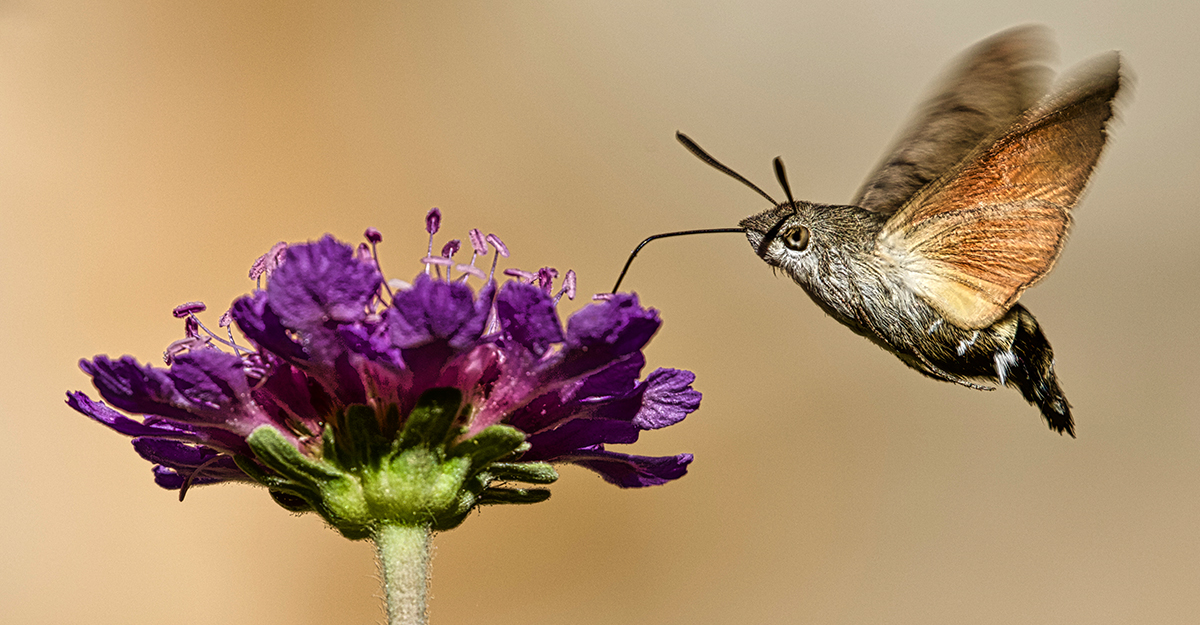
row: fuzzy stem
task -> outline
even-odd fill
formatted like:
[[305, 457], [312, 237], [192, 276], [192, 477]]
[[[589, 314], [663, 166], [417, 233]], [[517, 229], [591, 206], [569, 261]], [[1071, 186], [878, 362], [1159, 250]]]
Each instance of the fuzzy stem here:
[[427, 610], [427, 591], [430, 580], [429, 574], [432, 542], [430, 528], [425, 526], [393, 525], [387, 524], [381, 526], [373, 535], [385, 590], [389, 625], [426, 625], [428, 621]]

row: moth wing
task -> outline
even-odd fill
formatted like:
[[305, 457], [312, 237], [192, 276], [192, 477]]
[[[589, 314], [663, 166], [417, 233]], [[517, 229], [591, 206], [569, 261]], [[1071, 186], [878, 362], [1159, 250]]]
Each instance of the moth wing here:
[[1040, 26], [1027, 25], [1006, 30], [980, 42], [963, 53], [936, 84], [931, 95], [919, 107], [908, 127], [902, 131], [881, 161], [867, 178], [852, 203], [872, 212], [893, 214], [922, 187], [941, 176], [974, 150], [980, 143], [996, 137], [1046, 93], [1053, 72], [1044, 64], [1051, 56], [1050, 30]]
[[1120, 86], [1120, 60], [1116, 51], [1096, 58], [1069, 76], [1060, 89], [1027, 112], [998, 140], [967, 158], [961, 166], [919, 192], [883, 225], [876, 241], [876, 253], [886, 263], [892, 264], [906, 284], [956, 326], [970, 329], [986, 327], [1006, 313], [1025, 290], [1049, 272], [1059, 256], [1070, 220], [1069, 213], [1083, 190], [1105, 144], [1115, 96]]

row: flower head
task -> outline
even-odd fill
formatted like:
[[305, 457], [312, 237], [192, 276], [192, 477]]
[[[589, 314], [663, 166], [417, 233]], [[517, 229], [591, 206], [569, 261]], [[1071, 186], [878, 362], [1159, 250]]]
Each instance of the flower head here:
[[[610, 451], [606, 445], [634, 443], [642, 432], [677, 423], [700, 405], [690, 371], [659, 368], [643, 378], [643, 348], [661, 324], [657, 311], [641, 307], [635, 295], [623, 294], [584, 307], [562, 324], [556, 306], [561, 295], [575, 296], [575, 273], [570, 271], [558, 296], [552, 295], [556, 270], [505, 272], [520, 277], [499, 286], [472, 264], [456, 265], [446, 256], [425, 256], [426, 270], [394, 293], [381, 275], [374, 247], [383, 237], [369, 229], [370, 256], [328, 236], [316, 242], [277, 246], [257, 261], [253, 276], [267, 285], [235, 301], [228, 313], [250, 345], [212, 333], [194, 316], [204, 305], [190, 302], [174, 310], [185, 322], [186, 337], [167, 348], [168, 369], [143, 365], [130, 356], [80, 361], [107, 405], [77, 391], [67, 394], [70, 406], [133, 439], [135, 451], [154, 464], [155, 481], [167, 490], [226, 481], [256, 482], [267, 486], [278, 503], [291, 510], [314, 510], [350, 538], [366, 537], [378, 522], [426, 523], [438, 530], [456, 526], [477, 503], [532, 503], [549, 497], [546, 489], [515, 487], [513, 483], [548, 484], [558, 477], [549, 463], [572, 463], [590, 469], [623, 488], [657, 485], [683, 476], [692, 456], [643, 457]], [[431, 212], [426, 224], [431, 235], [439, 228], [440, 213]], [[495, 235], [487, 235], [498, 256], [509, 251]], [[467, 282], [472, 276], [485, 280], [477, 291]], [[469, 237], [473, 245], [483, 239], [473, 230]], [[129, 418], [112, 407], [144, 418]]]

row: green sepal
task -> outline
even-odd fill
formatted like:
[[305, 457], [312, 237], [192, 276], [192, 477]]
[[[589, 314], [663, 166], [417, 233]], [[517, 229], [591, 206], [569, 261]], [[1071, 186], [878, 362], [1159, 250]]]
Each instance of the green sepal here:
[[478, 498], [478, 505], [511, 504], [528, 504], [537, 503], [547, 500], [552, 493], [547, 489], [521, 489], [487, 488]]
[[455, 457], [468, 457], [471, 462], [471, 474], [478, 472], [490, 464], [515, 452], [524, 450], [525, 440], [525, 434], [515, 428], [505, 425], [493, 425], [484, 429], [472, 437], [461, 442], [450, 450], [450, 456]]
[[463, 483], [468, 479], [469, 460], [459, 458], [444, 459], [440, 449], [433, 450], [422, 447], [416, 447], [399, 452], [376, 471], [365, 472], [362, 477], [364, 495], [370, 503], [372, 512], [382, 519], [403, 524], [428, 524], [447, 514], [457, 514], [464, 505], [473, 505], [473, 495], [467, 503], [462, 502]]
[[325, 438], [326, 445], [332, 442], [332, 448], [327, 447], [325, 457], [344, 469], [351, 470], [378, 466], [382, 458], [390, 450], [390, 441], [383, 437], [374, 408], [361, 404], [352, 404], [336, 415], [337, 429], [326, 431], [332, 435]]
[[461, 391], [453, 388], [435, 388], [424, 392], [401, 426], [398, 406], [381, 407], [352, 404], [332, 415], [319, 440], [302, 444], [273, 426], [260, 426], [246, 438], [253, 455], [235, 456], [235, 462], [249, 478], [265, 486], [278, 505], [292, 512], [315, 512], [347, 538], [354, 540], [368, 538], [383, 524], [425, 525], [436, 531], [451, 529], [462, 523], [476, 506], [483, 504], [528, 504], [546, 500], [551, 493], [544, 488], [496, 488], [500, 483], [549, 484], [558, 478], [556, 470], [545, 462], [515, 462], [529, 447], [524, 432], [506, 425], [492, 425], [463, 441], [466, 429], [462, 424], [472, 407], [464, 404]]
[[303, 454], [275, 428], [268, 425], [257, 427], [246, 439], [257, 459], [273, 471], [298, 484], [319, 489], [322, 484], [328, 481], [344, 478], [345, 474], [326, 464], [312, 460]]
[[444, 531], [455, 528], [462, 523], [478, 503], [478, 497], [485, 490], [494, 478], [488, 473], [484, 472], [469, 476], [465, 479], [459, 492], [458, 508], [456, 512], [439, 516], [432, 525], [433, 531]]
[[290, 512], [301, 513], [314, 511], [313, 506], [304, 498], [278, 490], [270, 489], [268, 491], [273, 500], [279, 505]]
[[435, 522], [431, 524], [431, 530], [437, 532], [447, 531], [455, 528], [462, 524], [477, 504], [473, 497], [471, 506], [454, 515], [447, 516], [439, 518]]
[[240, 454], [234, 456], [235, 463], [240, 469], [257, 482], [271, 490], [285, 491], [308, 501], [320, 496], [316, 490], [303, 487], [293, 481], [286, 479], [265, 471], [251, 458]]
[[549, 484], [555, 482], [559, 477], [557, 472], [551, 464], [542, 462], [508, 463], [496, 462], [487, 467], [487, 471], [497, 480], [519, 482], [533, 484]]
[[400, 417], [398, 404], [388, 404], [385, 411], [382, 428], [383, 437], [388, 441], [390, 446], [392, 441], [398, 440], [398, 434], [400, 430]]
[[359, 480], [327, 463], [316, 461], [304, 455], [274, 427], [265, 425], [257, 428], [247, 437], [247, 441], [259, 462], [281, 475], [283, 479], [271, 477], [262, 482], [270, 488], [303, 499], [331, 525], [348, 538], [357, 539], [369, 537], [371, 528], [376, 520], [369, 510]]
[[315, 502], [320, 502], [321, 494], [315, 489], [304, 487], [290, 480], [263, 471], [254, 460], [246, 456], [238, 454], [233, 457], [236, 465], [245, 473], [258, 483], [268, 488], [269, 493], [277, 504], [292, 512], [301, 512], [312, 511], [316, 509]]
[[402, 450], [418, 446], [423, 446], [431, 449], [442, 446], [448, 438], [454, 421], [462, 404], [462, 393], [458, 389], [450, 387], [440, 387], [427, 390], [420, 397], [409, 415], [399, 436], [397, 449]]

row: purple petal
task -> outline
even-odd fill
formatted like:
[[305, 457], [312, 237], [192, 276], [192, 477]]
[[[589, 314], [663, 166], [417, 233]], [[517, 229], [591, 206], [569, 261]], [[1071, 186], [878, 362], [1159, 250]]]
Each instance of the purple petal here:
[[259, 346], [292, 363], [302, 363], [310, 360], [302, 346], [292, 338], [279, 316], [270, 308], [266, 291], [257, 291], [251, 296], [244, 296], [235, 301], [231, 309], [232, 315], [239, 328], [249, 339]]
[[562, 362], [556, 368], [554, 375], [559, 378], [570, 379], [598, 369], [613, 361], [640, 350], [650, 339], [661, 324], [656, 310], [641, 308], [635, 295], [621, 293], [608, 300], [588, 305], [570, 317], [567, 324], [566, 341]]
[[393, 343], [402, 348], [420, 347], [436, 341], [446, 341], [453, 349], [460, 350], [472, 346], [482, 334], [487, 316], [487, 308], [477, 306], [470, 287], [462, 283], [449, 283], [421, 274], [415, 280], [412, 288], [395, 294], [392, 308], [387, 317]]
[[517, 408], [504, 421], [528, 434], [536, 434], [561, 422], [574, 418], [606, 418], [631, 422], [641, 408], [641, 393], [637, 393], [637, 379], [644, 362], [644, 358], [639, 351], [580, 381], [572, 382], [548, 392]]
[[342, 404], [356, 403], [361, 404], [368, 402], [368, 392], [365, 386], [357, 368], [350, 361], [350, 355], [342, 352], [333, 362], [334, 384], [332, 391]]
[[184, 444], [174, 441], [143, 437], [132, 440], [136, 452], [142, 457], [158, 466], [154, 467], [155, 480], [161, 487], [171, 490], [178, 490], [190, 477], [192, 486], [235, 480], [242, 481], [253, 481], [236, 464], [232, 456], [221, 454], [207, 447]]
[[237, 407], [247, 398], [250, 390], [243, 369], [243, 363], [240, 357], [217, 350], [198, 350], [179, 356], [169, 371], [175, 388], [179, 395], [198, 411], [211, 411], [224, 413]]
[[522, 460], [556, 460], [566, 456], [571, 456], [582, 449], [606, 443], [627, 444], [636, 442], [640, 430], [630, 422], [602, 419], [576, 419], [567, 422], [554, 429], [529, 436], [526, 440], [532, 447], [522, 456]]
[[68, 404], [78, 411], [108, 426], [119, 433], [135, 437], [151, 437], [156, 439], [178, 441], [209, 446], [231, 453], [245, 453], [249, 451], [244, 439], [238, 435], [219, 428], [198, 427], [155, 416], [149, 416], [141, 423], [119, 413], [100, 402], [96, 402], [80, 392], [68, 393]]
[[[165, 490], [180, 490], [188, 480], [188, 475], [193, 472], [187, 469], [182, 473], [178, 470], [160, 465], [155, 465], [153, 469], [155, 483]], [[229, 478], [210, 475], [206, 469], [203, 473], [192, 478], [190, 485], [192, 487], [226, 481], [238, 478]]]
[[68, 393], [67, 404], [74, 409], [86, 415], [120, 433], [129, 436], [159, 436], [178, 432], [178, 428], [160, 425], [147, 425], [130, 418], [114, 410], [103, 403], [92, 400], [86, 394], [77, 391]]
[[[516, 410], [506, 419], [507, 423], [531, 435], [538, 435], [563, 423], [611, 421], [629, 423], [637, 430], [657, 429], [679, 422], [700, 406], [701, 394], [690, 387], [695, 375], [683, 370], [658, 369], [641, 382], [633, 383], [644, 359], [639, 352], [580, 382], [566, 385], [536, 398]], [[597, 439], [589, 442], [579, 439], [576, 449], [598, 443], [619, 441]]]
[[562, 329], [554, 304], [550, 297], [540, 289], [531, 285], [515, 282], [507, 282], [500, 291], [496, 303], [502, 333], [509, 339], [526, 348], [539, 357], [546, 352], [550, 345], [564, 341]]
[[286, 364], [279, 364], [260, 386], [252, 391], [255, 402], [267, 413], [274, 415], [276, 423], [288, 423], [291, 419], [300, 422], [313, 434], [319, 432], [324, 415], [331, 414], [336, 408], [336, 404], [321, 385], [311, 384], [309, 377], [296, 367]]
[[599, 449], [593, 450], [581, 450], [557, 460], [579, 465], [599, 473], [606, 481], [621, 487], [630, 488], [660, 485], [686, 475], [688, 465], [694, 460], [692, 454], [681, 454], [676, 456], [652, 457], [628, 455]]
[[133, 357], [126, 356], [114, 361], [101, 354], [91, 361], [80, 360], [80, 368], [93, 378], [93, 383], [109, 403], [129, 412], [144, 414], [155, 414], [182, 421], [194, 421], [195, 417], [188, 411], [173, 404], [175, 392], [167, 371], [147, 366], [143, 369]]
[[577, 394], [584, 397], [601, 397], [625, 395], [636, 388], [641, 371], [645, 364], [645, 356], [640, 352], [635, 352], [584, 379], [583, 384]]
[[401, 355], [401, 350], [393, 344], [388, 317], [395, 314], [394, 310], [389, 309], [384, 311], [380, 322], [348, 325], [339, 327], [339, 336], [350, 352], [361, 355], [374, 362], [382, 363], [394, 369], [405, 369], [405, 364]]
[[216, 451], [206, 447], [189, 445], [150, 437], [139, 437], [131, 441], [136, 451], [142, 458], [157, 464], [180, 467], [188, 466], [195, 467], [210, 459], [220, 455]]
[[303, 335], [306, 352], [329, 361], [341, 351], [341, 346], [329, 324], [350, 323], [362, 320], [366, 315], [365, 309], [374, 297], [382, 280], [374, 265], [356, 260], [352, 248], [327, 236], [317, 242], [288, 247], [286, 261], [275, 273], [266, 289], [269, 306], [280, 318], [284, 326]]
[[641, 429], [658, 429], [681, 421], [688, 414], [698, 409], [701, 401], [701, 394], [690, 387], [696, 377], [691, 371], [660, 368], [651, 373], [643, 383], [642, 408], [633, 419], [633, 423]]
[[80, 367], [93, 377], [93, 381], [103, 397], [112, 405], [133, 413], [158, 415], [185, 423], [214, 425], [246, 436], [255, 426], [270, 422], [250, 400], [249, 386], [239, 357], [216, 350], [204, 349], [180, 355], [169, 370], [140, 366], [135, 359], [127, 356], [115, 361], [99, 355], [91, 361], [81, 361]]

